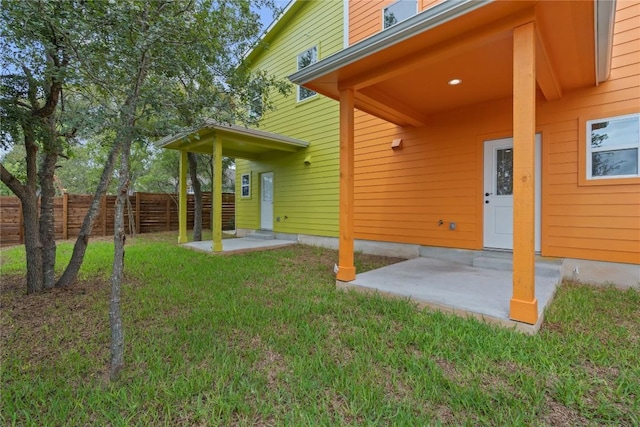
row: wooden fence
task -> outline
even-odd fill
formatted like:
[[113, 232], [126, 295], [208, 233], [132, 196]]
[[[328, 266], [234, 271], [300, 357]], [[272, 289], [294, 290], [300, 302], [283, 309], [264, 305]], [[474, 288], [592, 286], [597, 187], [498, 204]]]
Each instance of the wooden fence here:
[[[129, 198], [130, 202], [129, 207], [125, 209], [125, 232], [130, 233], [129, 218], [133, 220], [136, 233], [149, 233], [163, 231], [178, 230], [178, 196], [174, 194], [136, 193]], [[77, 237], [93, 196], [65, 194], [54, 199], [55, 227], [56, 239], [68, 239]], [[15, 196], [0, 196], [0, 246], [6, 246], [24, 243], [24, 232], [21, 201]], [[113, 235], [116, 196], [103, 196], [99, 214], [95, 221], [91, 236], [106, 236]], [[233, 229], [235, 225], [235, 193], [222, 193], [222, 214], [223, 230]], [[211, 193], [203, 193], [203, 229], [211, 229]], [[193, 227], [194, 209], [194, 195], [188, 195], [187, 214], [187, 222], [189, 230]]]

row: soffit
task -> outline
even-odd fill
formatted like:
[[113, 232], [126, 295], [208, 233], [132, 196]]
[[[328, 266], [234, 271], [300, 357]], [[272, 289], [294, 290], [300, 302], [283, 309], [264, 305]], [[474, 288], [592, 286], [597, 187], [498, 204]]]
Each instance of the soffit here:
[[[307, 87], [337, 100], [341, 89], [352, 88], [355, 92], [355, 107], [400, 125], [424, 125], [428, 120], [429, 115], [512, 95], [513, 61], [512, 32], [515, 27], [534, 20], [537, 33], [537, 76], [541, 91], [547, 99], [558, 99], [565, 92], [597, 84], [595, 66], [594, 1], [569, 2], [547, 1], [500, 1], [482, 5], [450, 20], [433, 26], [406, 39], [384, 45], [370, 54], [349, 60], [347, 51], [343, 51], [340, 66], [324, 73], [302, 82]], [[462, 79], [462, 84], [453, 87], [446, 83], [453, 78]], [[424, 20], [430, 19], [426, 10], [413, 18], [417, 23], [421, 19], [419, 15], [425, 14]], [[373, 37], [360, 43], [366, 44], [375, 41]], [[359, 47], [355, 45], [349, 48], [356, 53]], [[322, 62], [330, 64], [330, 57]]]

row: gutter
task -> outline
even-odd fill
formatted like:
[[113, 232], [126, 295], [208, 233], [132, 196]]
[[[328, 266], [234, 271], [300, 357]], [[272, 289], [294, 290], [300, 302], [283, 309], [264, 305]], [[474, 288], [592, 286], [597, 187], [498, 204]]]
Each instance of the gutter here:
[[[421, 33], [453, 20], [465, 14], [491, 3], [494, 0], [446, 0], [386, 30], [380, 32], [354, 45], [332, 55], [289, 76], [289, 80], [296, 84], [301, 85], [337, 70], [343, 67]], [[595, 63], [596, 85], [607, 80], [610, 76], [616, 4], [616, 0], [594, 0], [594, 7]]]

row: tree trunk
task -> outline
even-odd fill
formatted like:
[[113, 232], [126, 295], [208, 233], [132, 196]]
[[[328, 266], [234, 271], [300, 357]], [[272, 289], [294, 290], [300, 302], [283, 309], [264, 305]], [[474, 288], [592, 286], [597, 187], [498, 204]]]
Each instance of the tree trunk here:
[[37, 205], [38, 198], [35, 192], [28, 190], [25, 198], [19, 196], [22, 205], [26, 255], [27, 279], [27, 294], [40, 293], [43, 289], [43, 248], [39, 238], [38, 225], [38, 209]]
[[25, 240], [26, 258], [26, 264], [27, 294], [31, 294], [41, 292], [43, 288], [42, 261], [42, 245], [39, 239], [38, 226], [38, 211], [37, 204], [38, 198], [35, 190], [35, 186], [24, 185], [0, 164], [0, 178], [14, 193], [20, 199], [22, 206], [23, 223]]
[[102, 173], [99, 184], [88, 211], [84, 219], [78, 236], [74, 245], [72, 256], [65, 270], [56, 284], [56, 287], [70, 286], [75, 282], [78, 273], [83, 261], [90, 235], [92, 231], [95, 220], [99, 213], [101, 200], [107, 190], [115, 165], [115, 161], [121, 149], [122, 143], [116, 140], [110, 152]]
[[53, 288], [55, 284], [55, 271], [56, 251], [55, 230], [54, 223], [55, 219], [54, 206], [55, 191], [54, 182], [54, 176], [58, 155], [54, 152], [47, 152], [44, 157], [39, 172], [39, 177], [41, 193], [40, 208], [40, 221], [39, 225], [40, 241], [42, 245], [42, 265], [43, 285], [45, 289]]
[[42, 250], [42, 246], [39, 236], [39, 229], [37, 185], [37, 159], [38, 147], [31, 126], [27, 123], [22, 123], [26, 153], [27, 182], [23, 184], [0, 163], [0, 179], [20, 200], [22, 205], [25, 242], [27, 274], [27, 295], [43, 291]]
[[109, 313], [111, 334], [111, 353], [110, 376], [111, 381], [117, 380], [124, 365], [124, 336], [120, 304], [121, 284], [124, 272], [124, 248], [126, 236], [124, 230], [124, 210], [128, 197], [130, 166], [130, 152], [136, 120], [136, 108], [142, 84], [147, 75], [150, 58], [145, 51], [141, 59], [137, 77], [132, 92], [125, 102], [121, 111], [121, 127], [117, 140], [117, 145], [122, 147], [121, 160], [119, 171], [119, 183], [114, 222], [114, 258], [111, 279], [111, 286], [110, 309]]
[[201, 186], [197, 172], [197, 155], [189, 151], [188, 156], [190, 178], [194, 192], [194, 214], [193, 237], [193, 241], [202, 241], [202, 213], [203, 207]]
[[38, 227], [38, 220], [37, 195], [33, 189], [27, 186], [24, 186], [14, 177], [0, 164], [0, 174], [2, 182], [8, 186], [21, 201], [22, 209], [26, 256], [26, 264], [27, 294], [32, 294], [42, 291], [43, 287], [42, 262], [42, 245], [39, 238]]
[[111, 286], [110, 309], [109, 314], [111, 334], [111, 352], [110, 375], [111, 382], [117, 380], [124, 365], [124, 336], [120, 303], [121, 299], [121, 285], [124, 272], [124, 259], [125, 253], [124, 248], [126, 237], [124, 226], [124, 212], [128, 197], [129, 175], [129, 156], [131, 141], [125, 141], [121, 156], [121, 162], [119, 172], [119, 186], [115, 209], [114, 230], [114, 258], [111, 279]]
[[135, 127], [135, 119], [136, 107], [139, 100], [142, 85], [148, 74], [150, 59], [148, 52], [144, 51], [141, 57], [137, 75], [131, 91], [124, 103], [120, 118], [121, 120], [119, 131], [106, 163], [97, 189], [88, 212], [85, 217], [73, 250], [72, 257], [63, 274], [55, 286], [67, 286], [73, 284], [81, 267], [95, 219], [97, 218], [102, 197], [106, 192], [115, 164], [115, 160], [123, 145], [127, 145], [127, 162], [133, 136], [132, 132]]

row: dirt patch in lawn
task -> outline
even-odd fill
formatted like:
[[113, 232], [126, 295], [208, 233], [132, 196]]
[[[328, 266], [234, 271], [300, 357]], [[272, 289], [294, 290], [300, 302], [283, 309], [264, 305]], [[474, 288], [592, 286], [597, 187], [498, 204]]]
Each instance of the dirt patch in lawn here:
[[590, 425], [589, 420], [582, 416], [575, 410], [564, 405], [551, 398], [547, 397], [544, 405], [545, 411], [542, 415], [541, 420], [541, 425], [564, 427], [580, 425]]
[[[93, 358], [103, 361], [97, 366], [104, 366], [108, 356], [109, 341], [108, 306], [109, 283], [106, 279], [98, 278], [88, 281], [79, 281], [72, 286], [65, 288], [56, 288], [33, 295], [26, 295], [26, 279], [21, 276], [3, 276], [0, 285], [0, 345], [3, 361], [8, 353], [15, 355], [24, 354], [29, 363], [20, 368], [23, 372], [35, 369], [39, 366], [55, 363], [60, 353], [76, 352], [80, 358]], [[101, 376], [103, 371], [90, 374]]]
[[[284, 258], [280, 260], [281, 265], [285, 273], [290, 271], [303, 272], [311, 267], [315, 268], [319, 268], [327, 272], [327, 277], [335, 279], [334, 267], [338, 262], [338, 251], [334, 250], [305, 245], [296, 245], [293, 250], [296, 256], [289, 258]], [[406, 260], [403, 258], [382, 256], [359, 253], [355, 253], [354, 258], [354, 262], [359, 272], [367, 271]]]

